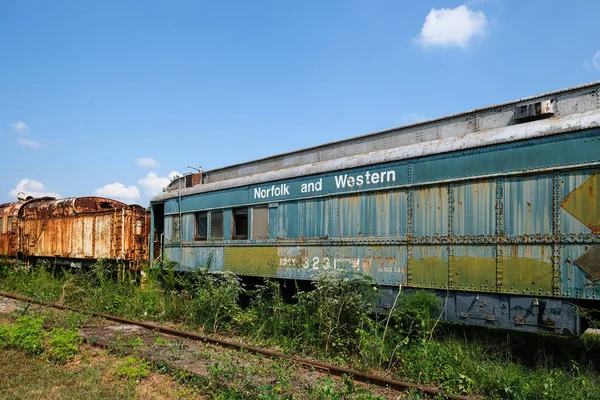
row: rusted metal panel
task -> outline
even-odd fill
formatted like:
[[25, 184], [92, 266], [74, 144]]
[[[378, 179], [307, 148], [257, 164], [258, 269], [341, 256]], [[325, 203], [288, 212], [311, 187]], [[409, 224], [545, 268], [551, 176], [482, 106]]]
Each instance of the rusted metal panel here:
[[329, 215], [327, 211], [328, 201], [321, 198], [310, 200], [300, 203], [299, 217], [300, 219], [301, 236], [310, 238], [321, 237], [329, 237], [328, 226], [328, 221]]
[[19, 210], [25, 202], [20, 201], [18, 202], [8, 203], [0, 205], [0, 255], [13, 256], [11, 257], [17, 256], [19, 250], [18, 237], [18, 228], [17, 217]]
[[552, 201], [553, 197], [552, 180], [552, 175], [548, 174], [531, 176], [510, 178], [505, 180], [504, 185], [504, 193], [505, 197], [504, 206], [504, 231], [506, 235], [521, 235], [526, 234], [531, 235], [548, 234], [552, 234]]
[[553, 276], [552, 259], [552, 250], [551, 246], [512, 245], [503, 247], [504, 260], [502, 292], [523, 295], [550, 296], [552, 293], [552, 280]]
[[[590, 234], [590, 228], [583, 223], [571, 213], [572, 211], [576, 215], [580, 214], [577, 211], [580, 205], [574, 203], [567, 206], [571, 212], [567, 211], [562, 205], [570, 195], [595, 173], [597, 174], [600, 170], [596, 169], [581, 169], [577, 170], [567, 171], [561, 173], [558, 197], [559, 203], [559, 210], [560, 232], [563, 233], [586, 234]], [[589, 204], [594, 209], [598, 205]]]
[[453, 223], [455, 235], [493, 235], [495, 232], [496, 213], [495, 200], [495, 183], [491, 180], [486, 181], [480, 181], [463, 183], [455, 185], [454, 192], [455, 197]]
[[371, 197], [370, 204], [370, 214], [372, 231], [371, 234], [377, 237], [403, 236], [407, 234], [407, 190], [395, 190], [393, 191], [378, 192], [368, 195]]
[[496, 285], [496, 261], [495, 246], [455, 246], [453, 250], [454, 252], [454, 289], [483, 292], [491, 292], [495, 291]]
[[561, 283], [561, 295], [564, 297], [590, 299], [600, 299], [600, 281], [596, 280], [587, 272], [581, 266], [577, 265], [575, 261], [580, 259], [583, 255], [591, 251], [596, 245], [587, 245], [569, 244], [563, 246], [561, 250], [560, 259], [562, 282]]
[[568, 213], [585, 225], [593, 234], [600, 234], [600, 174], [595, 170], [587, 179], [571, 192], [561, 203], [561, 207]]
[[415, 236], [448, 236], [448, 191], [446, 186], [432, 186], [420, 189], [414, 191], [414, 208], [413, 227]]
[[148, 213], [144, 208], [135, 205], [131, 206], [109, 199], [93, 197], [87, 198], [72, 198], [56, 200], [50, 199], [35, 199], [25, 203], [19, 213], [21, 251], [25, 257], [37, 257], [94, 260], [103, 258], [128, 261], [136, 265], [148, 255]]
[[600, 280], [600, 245], [595, 245], [590, 248], [578, 258], [573, 262], [578, 266], [590, 277], [594, 280]]
[[435, 288], [444, 289], [448, 288], [448, 277], [449, 273], [448, 264], [448, 246], [413, 246], [413, 253], [414, 257], [410, 266], [410, 272], [412, 276], [412, 286], [428, 288]]
[[338, 236], [349, 237], [369, 236], [369, 197], [357, 195], [355, 196], [344, 196], [339, 198], [338, 225], [339, 227]]

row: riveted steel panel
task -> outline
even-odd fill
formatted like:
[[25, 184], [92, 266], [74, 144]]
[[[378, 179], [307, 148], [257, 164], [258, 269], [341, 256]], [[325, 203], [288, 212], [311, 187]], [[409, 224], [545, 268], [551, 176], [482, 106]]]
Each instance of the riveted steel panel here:
[[503, 246], [503, 268], [502, 291], [506, 293], [510, 293], [522, 295], [527, 295], [550, 296], [552, 293], [552, 279], [553, 275], [552, 258], [552, 250], [551, 246], [512, 245], [513, 246]]
[[600, 175], [596, 170], [583, 182], [569, 193], [561, 203], [561, 208], [586, 226], [593, 234], [600, 234]]
[[496, 283], [496, 254], [494, 246], [455, 246], [453, 250], [454, 252], [454, 288], [460, 290], [465, 290], [485, 292], [491, 292], [495, 291]]
[[394, 236], [403, 236], [407, 234], [407, 190], [395, 190], [393, 191], [377, 192], [374, 194], [370, 194], [370, 200], [369, 204], [370, 208], [371, 224], [372, 230], [371, 235], [387, 237]]
[[412, 275], [412, 286], [427, 288], [448, 288], [448, 276], [449, 272], [448, 265], [448, 248], [445, 246], [414, 246], [413, 251], [413, 259], [410, 268]]
[[495, 182], [491, 180], [484, 181], [468, 182], [455, 185], [454, 192], [454, 214], [453, 218], [454, 226], [454, 233], [457, 235], [493, 235], [495, 231], [496, 212], [495, 201], [496, 191]]
[[526, 234], [531, 235], [548, 234], [552, 234], [552, 201], [553, 197], [552, 180], [552, 175], [546, 174], [533, 176], [510, 178], [505, 180], [504, 187], [504, 230], [506, 235], [521, 235]]
[[186, 246], [181, 249], [182, 258], [181, 259], [181, 265], [184, 270], [190, 270], [208, 266], [211, 272], [223, 271], [223, 258], [224, 250], [220, 247], [190, 247]]
[[296, 238], [300, 237], [299, 210], [298, 202], [294, 201], [294, 202], [281, 203], [278, 208], [277, 215], [278, 215], [277, 222], [277, 238]]
[[339, 198], [339, 210], [338, 223], [339, 229], [338, 236], [349, 237], [369, 236], [369, 222], [370, 218], [369, 207], [369, 196], [354, 195], [352, 196], [343, 196]]
[[448, 190], [446, 186], [432, 186], [420, 189], [414, 191], [414, 210], [413, 227], [415, 236], [444, 236], [448, 235]]
[[591, 249], [594, 245], [583, 245], [570, 244], [562, 246], [560, 259], [562, 281], [561, 290], [564, 297], [587, 299], [600, 299], [600, 281], [595, 280], [580, 267], [575, 264], [576, 260]]
[[328, 247], [308, 246], [278, 246], [279, 267], [275, 277], [297, 279], [313, 279], [324, 271], [333, 270], [343, 270], [348, 272], [366, 274], [371, 275], [379, 283], [393, 285], [406, 284], [406, 248], [401, 246], [397, 247], [381, 246], [332, 246]]
[[[590, 217], [594, 215], [599, 216], [598, 207], [600, 207], [600, 201], [597, 194], [595, 204], [592, 202], [594, 190], [590, 191], [588, 186], [589, 203], [586, 203], [585, 192], [586, 188], [584, 184], [594, 173], [599, 174], [600, 170], [596, 169], [578, 170], [568, 171], [561, 173], [560, 194], [561, 204], [564, 204], [571, 193], [576, 192], [574, 191], [582, 186], [584, 198], [580, 205], [576, 202], [570, 204], [567, 207], [561, 206], [560, 213], [561, 233], [590, 234], [592, 230], [580, 220]], [[580, 216], [579, 220], [576, 216]]]
[[226, 247], [224, 250], [224, 258], [227, 262], [224, 266], [224, 271], [230, 271], [238, 275], [253, 276], [275, 277], [279, 266], [279, 259], [276, 247], [237, 247]]
[[329, 215], [327, 211], [328, 201], [327, 199], [320, 198], [305, 201], [300, 204], [299, 215], [301, 231], [301, 237], [312, 238], [325, 237], [329, 236], [328, 231], [328, 217]]

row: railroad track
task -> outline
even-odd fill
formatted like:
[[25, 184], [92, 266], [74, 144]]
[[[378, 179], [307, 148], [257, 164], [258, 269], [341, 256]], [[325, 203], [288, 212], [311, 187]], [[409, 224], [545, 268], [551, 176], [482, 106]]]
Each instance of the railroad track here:
[[91, 312], [55, 303], [49, 303], [26, 297], [0, 291], [0, 296], [27, 303], [39, 305], [45, 307], [76, 312], [124, 324], [137, 326], [180, 338], [202, 342], [237, 350], [241, 350], [275, 359], [290, 361], [310, 369], [337, 376], [347, 375], [355, 381], [392, 389], [397, 391], [416, 390], [434, 396], [441, 396], [446, 399], [467, 400], [474, 400], [473, 398], [459, 395], [453, 395], [437, 389], [367, 373], [327, 363], [284, 354], [279, 352], [261, 348], [187, 331], [183, 331], [148, 322], [137, 321], [111, 315]]

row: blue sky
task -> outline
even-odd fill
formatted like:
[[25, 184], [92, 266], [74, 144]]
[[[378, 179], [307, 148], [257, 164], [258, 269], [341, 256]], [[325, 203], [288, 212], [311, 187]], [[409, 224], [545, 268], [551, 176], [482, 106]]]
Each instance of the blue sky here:
[[0, 4], [0, 202], [12, 201], [17, 190], [35, 194], [52, 193], [65, 197], [99, 194], [145, 205], [175, 171], [184, 173], [188, 164], [211, 169], [510, 100], [600, 79], [600, 36], [598, 32], [599, 1], [571, 1], [567, 3], [537, 0], [417, 1], [334, 0], [328, 1], [105, 1], [101, 2], [2, 0]]

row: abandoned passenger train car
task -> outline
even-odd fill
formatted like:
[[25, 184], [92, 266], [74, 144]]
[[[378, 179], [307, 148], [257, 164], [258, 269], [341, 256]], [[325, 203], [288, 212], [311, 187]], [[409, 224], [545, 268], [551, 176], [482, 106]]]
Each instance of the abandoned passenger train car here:
[[27, 199], [16, 202], [0, 205], [0, 254], [32, 261], [39, 259], [46, 259], [54, 262], [76, 266], [88, 265], [100, 259], [105, 259], [123, 262], [132, 268], [137, 268], [143, 261], [148, 259], [149, 211], [138, 205], [128, 205], [111, 199], [96, 197], [82, 197], [58, 199], [44, 197]]
[[157, 244], [154, 252], [180, 264], [182, 268], [193, 268], [211, 261], [212, 270], [234, 271], [238, 275], [310, 280], [326, 269], [342, 269], [371, 275], [390, 293], [389, 304], [400, 287], [429, 289], [447, 298], [444, 318], [452, 321], [533, 331], [548, 330], [564, 333], [580, 333], [582, 326], [575, 304], [599, 308], [600, 280], [600, 82], [581, 86], [254, 161], [182, 177], [152, 200], [152, 230]]

